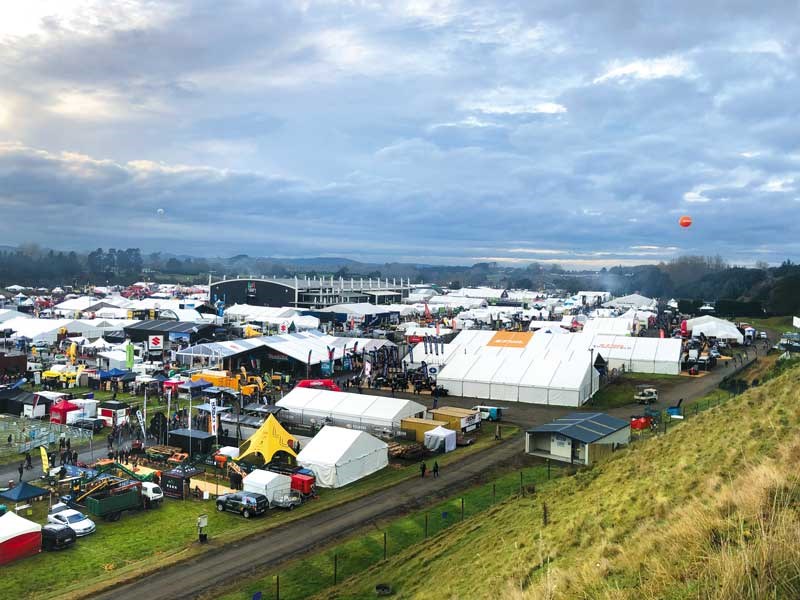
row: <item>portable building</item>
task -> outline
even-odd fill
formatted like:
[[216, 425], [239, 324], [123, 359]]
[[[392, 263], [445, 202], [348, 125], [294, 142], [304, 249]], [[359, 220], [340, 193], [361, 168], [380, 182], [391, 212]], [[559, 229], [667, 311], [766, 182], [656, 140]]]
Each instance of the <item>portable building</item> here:
[[426, 432], [436, 428], [446, 426], [448, 422], [437, 420], [411, 417], [402, 420], [400, 426], [403, 431], [407, 432], [408, 438], [412, 440], [420, 443], [424, 442], [424, 436]]
[[618, 446], [628, 444], [631, 436], [630, 423], [603, 413], [573, 413], [549, 423], [531, 429], [526, 432], [526, 453], [536, 456], [574, 464], [588, 465], [609, 454]]
[[177, 429], [168, 433], [169, 445], [180, 447], [185, 452], [197, 455], [206, 455], [211, 453], [212, 447], [215, 441], [216, 436], [201, 430]]
[[479, 411], [465, 409], [454, 407], [445, 406], [430, 410], [433, 419], [446, 422], [448, 428], [456, 431], [469, 432], [474, 430], [481, 426], [481, 417]]
[[388, 464], [388, 444], [365, 432], [326, 425], [299, 453], [297, 459], [298, 464], [312, 471], [320, 487], [336, 488], [344, 486], [385, 468]]

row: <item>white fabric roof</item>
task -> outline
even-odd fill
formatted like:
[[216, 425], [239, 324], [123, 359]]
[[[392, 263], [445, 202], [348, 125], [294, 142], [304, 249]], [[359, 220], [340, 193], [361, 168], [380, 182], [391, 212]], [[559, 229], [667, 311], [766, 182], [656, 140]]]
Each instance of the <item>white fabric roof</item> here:
[[616, 298], [602, 304], [606, 307], [643, 308], [654, 308], [657, 304], [656, 300], [637, 294], [632, 294], [630, 295]]
[[336, 420], [362, 423], [379, 427], [398, 428], [402, 419], [422, 413], [426, 410], [423, 405], [410, 400], [363, 394], [355, 394], [311, 388], [295, 388], [276, 404], [292, 412], [322, 419], [327, 417]]
[[583, 327], [583, 331], [588, 333], [610, 335], [630, 335], [633, 325], [633, 319], [625, 317], [611, 318], [605, 318], [599, 317], [585, 321]]
[[319, 432], [300, 452], [297, 457], [298, 464], [313, 471], [320, 486], [335, 488], [349, 484], [381, 469], [388, 465], [388, 447], [386, 443], [365, 432], [342, 428], [328, 425], [322, 428]]
[[743, 343], [743, 335], [732, 322], [712, 316], [708, 315], [699, 317], [687, 321], [687, 328], [691, 332], [693, 337], [699, 337], [701, 333], [708, 337], [712, 337], [720, 339], [732, 340], [738, 343]]
[[13, 512], [7, 512], [2, 516], [0, 516], [0, 543], [4, 543], [18, 536], [41, 531], [41, 525], [19, 516]]

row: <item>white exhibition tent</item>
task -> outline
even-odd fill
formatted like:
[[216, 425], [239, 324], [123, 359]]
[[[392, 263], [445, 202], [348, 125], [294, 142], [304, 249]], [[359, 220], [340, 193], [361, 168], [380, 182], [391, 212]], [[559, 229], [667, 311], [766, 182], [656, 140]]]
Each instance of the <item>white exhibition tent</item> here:
[[456, 449], [457, 441], [456, 432], [441, 426], [437, 427], [424, 433], [424, 444], [426, 448], [433, 451], [437, 451], [441, 450], [446, 453]]
[[297, 457], [297, 464], [314, 472], [318, 486], [329, 488], [338, 488], [363, 478], [386, 467], [388, 463], [388, 444], [365, 432], [327, 425], [301, 450]]
[[698, 337], [702, 334], [709, 338], [713, 338], [731, 340], [740, 344], [743, 342], [743, 335], [732, 322], [709, 315], [705, 315], [687, 321], [687, 328], [691, 333], [692, 337]]
[[406, 418], [423, 416], [426, 409], [423, 405], [407, 399], [332, 391], [318, 388], [301, 388], [297, 387], [275, 404], [287, 410], [286, 416], [302, 422], [317, 422], [329, 420], [334, 424], [343, 424], [374, 427], [375, 428], [399, 428], [402, 420]]
[[551, 405], [582, 406], [599, 387], [599, 373], [593, 367], [599, 354], [606, 361], [609, 371], [614, 369], [645, 373], [679, 374], [682, 345], [680, 340], [623, 336], [595, 335], [588, 333], [557, 335], [537, 332], [524, 347], [500, 347], [488, 345], [496, 332], [480, 331], [463, 331], [452, 343], [445, 346], [445, 360], [436, 381], [452, 395], [491, 400], [514, 401]]

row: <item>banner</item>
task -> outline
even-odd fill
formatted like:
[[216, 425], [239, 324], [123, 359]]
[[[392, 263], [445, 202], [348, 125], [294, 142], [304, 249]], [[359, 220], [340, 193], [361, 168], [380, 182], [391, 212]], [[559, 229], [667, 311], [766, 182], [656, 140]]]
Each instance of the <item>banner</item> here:
[[143, 436], [143, 437], [146, 441], [146, 434], [144, 418], [140, 409], [137, 409], [136, 414]]
[[793, 317], [793, 327], [800, 329], [800, 317]]
[[44, 446], [40, 446], [40, 450], [42, 463], [43, 472], [46, 476], [49, 472], [50, 467], [47, 452]]
[[313, 350], [309, 349], [307, 361], [307, 365], [309, 365], [310, 367], [311, 361], [312, 351]]
[[132, 343], [128, 342], [126, 346], [126, 367], [129, 371], [133, 368], [134, 362], [134, 348]]
[[211, 398], [209, 401], [210, 408], [211, 434], [217, 436], [217, 402], [216, 398]]
[[330, 362], [324, 361], [320, 363], [321, 374], [324, 376], [331, 375], [332, 371], [332, 363]]

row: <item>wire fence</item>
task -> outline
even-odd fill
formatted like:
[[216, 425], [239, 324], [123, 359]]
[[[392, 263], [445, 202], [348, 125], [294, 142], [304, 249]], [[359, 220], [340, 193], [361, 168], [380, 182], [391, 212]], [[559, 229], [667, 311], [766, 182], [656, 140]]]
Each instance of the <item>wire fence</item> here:
[[392, 521], [370, 533], [350, 540], [326, 551], [290, 564], [279, 572], [249, 588], [249, 596], [282, 600], [299, 600], [320, 592], [387, 559], [416, 544], [420, 544], [447, 529], [485, 512], [493, 506], [509, 498], [535, 494], [537, 485], [573, 470], [548, 463], [543, 465], [511, 472], [489, 483], [466, 490], [460, 495], [429, 508]]

